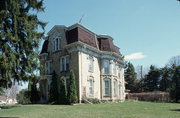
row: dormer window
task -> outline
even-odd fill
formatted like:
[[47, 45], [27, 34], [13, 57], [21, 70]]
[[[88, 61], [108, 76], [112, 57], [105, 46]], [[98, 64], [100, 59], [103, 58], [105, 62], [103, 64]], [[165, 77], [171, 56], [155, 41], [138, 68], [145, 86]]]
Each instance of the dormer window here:
[[53, 40], [52, 41], [52, 50], [53, 52], [58, 50], [62, 47], [60, 47], [61, 43], [60, 41], [60, 37], [58, 37]]

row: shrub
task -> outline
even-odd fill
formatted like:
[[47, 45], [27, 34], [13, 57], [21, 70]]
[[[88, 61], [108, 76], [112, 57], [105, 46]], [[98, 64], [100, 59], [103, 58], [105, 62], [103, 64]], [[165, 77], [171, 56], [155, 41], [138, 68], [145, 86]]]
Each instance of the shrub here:
[[20, 91], [18, 95], [17, 93], [17, 102], [20, 104], [30, 104], [31, 103], [30, 98], [30, 91], [26, 90], [28, 89], [24, 89]]
[[37, 84], [38, 80], [35, 78], [31, 79], [29, 82], [28, 89], [30, 92], [30, 97], [31, 103], [37, 103], [40, 99], [39, 92], [37, 88]]
[[144, 101], [159, 102], [169, 102], [169, 99], [170, 97], [168, 92], [161, 92], [155, 91], [157, 92], [150, 92], [136, 93], [130, 93], [126, 95], [127, 99], [130, 100], [135, 100]]
[[68, 101], [70, 104], [75, 103], [79, 102], [78, 101], [77, 94], [76, 85], [74, 72], [71, 70], [70, 73], [70, 80], [68, 92]]
[[52, 78], [52, 80], [50, 84], [49, 98], [49, 102], [53, 104], [57, 104], [58, 102], [58, 91], [57, 78], [57, 73], [56, 75], [55, 71], [53, 71]]
[[60, 86], [59, 99], [59, 103], [62, 104], [67, 104], [67, 94], [66, 83], [65, 78], [63, 75], [60, 79]]
[[88, 98], [87, 100], [92, 103], [95, 104], [100, 104], [101, 102], [99, 99], [95, 98]]

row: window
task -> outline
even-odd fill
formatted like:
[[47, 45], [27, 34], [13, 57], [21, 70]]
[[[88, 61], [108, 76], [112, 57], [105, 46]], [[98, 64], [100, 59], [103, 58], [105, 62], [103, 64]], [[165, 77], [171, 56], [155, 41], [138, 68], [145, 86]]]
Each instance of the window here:
[[45, 70], [45, 74], [47, 74], [47, 75], [51, 74], [52, 68], [51, 70], [52, 66], [52, 63], [49, 61], [45, 63], [45, 67], [46, 65]]
[[65, 71], [69, 70], [69, 56], [64, 56], [60, 58], [60, 71], [63, 72], [61, 71]]
[[94, 81], [93, 77], [90, 77], [89, 82], [89, 95], [93, 96], [94, 92]]
[[56, 49], [54, 50], [59, 50], [59, 39], [57, 37], [55, 41], [56, 42], [55, 46], [56, 44]]
[[113, 62], [113, 74], [116, 75], [116, 62]]
[[60, 38], [54, 38], [56, 39], [52, 40], [52, 48], [53, 52], [59, 50], [60, 48], [60, 44], [61, 46], [60, 42]]
[[104, 60], [103, 63], [104, 72], [105, 74], [109, 74], [109, 63], [110, 65], [109, 60]]
[[117, 80], [114, 80], [114, 96], [117, 96], [118, 92], [117, 89], [118, 91], [118, 85]]
[[66, 56], [66, 70], [69, 70], [69, 56]]
[[88, 60], [89, 58], [89, 71], [93, 71], [94, 67], [93, 61], [94, 61], [92, 56], [89, 56]]
[[105, 80], [104, 78], [104, 96], [110, 96], [110, 79], [106, 78]]
[[120, 69], [118, 71], [118, 77], [121, 78]]

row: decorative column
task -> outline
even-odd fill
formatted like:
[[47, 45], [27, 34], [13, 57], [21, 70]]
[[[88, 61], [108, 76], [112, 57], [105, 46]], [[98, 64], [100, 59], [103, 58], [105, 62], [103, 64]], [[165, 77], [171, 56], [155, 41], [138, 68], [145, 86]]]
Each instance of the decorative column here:
[[110, 67], [109, 65], [110, 69], [110, 73], [111, 77], [110, 75], [111, 83], [111, 87], [110, 92], [111, 90], [110, 94], [111, 92], [111, 100], [114, 101], [114, 87], [113, 80], [114, 80], [112, 75], [113, 73], [113, 60], [110, 60]]

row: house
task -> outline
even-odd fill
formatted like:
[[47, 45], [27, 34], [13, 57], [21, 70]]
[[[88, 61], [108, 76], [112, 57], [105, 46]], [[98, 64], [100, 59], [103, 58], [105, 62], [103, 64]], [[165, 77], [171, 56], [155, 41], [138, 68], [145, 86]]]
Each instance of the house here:
[[69, 70], [72, 69], [75, 73], [77, 89], [79, 102], [80, 102], [85, 98], [97, 98], [101, 100], [120, 101], [125, 101], [125, 92], [124, 69], [124, 61], [123, 57], [120, 52], [118, 47], [113, 44], [113, 37], [106, 35], [98, 35], [80, 24], [74, 24], [74, 25], [67, 27], [63, 25], [57, 25], [52, 28], [48, 33], [43, 45], [42, 50], [39, 57], [41, 64], [44, 64], [45, 70], [40, 72], [42, 79], [39, 84], [40, 89], [41, 93], [41, 100], [46, 101], [48, 100], [48, 93], [50, 88], [50, 84], [52, 75], [51, 75], [54, 70], [59, 77], [64, 76], [66, 77], [66, 81], [67, 87], [69, 80]]

